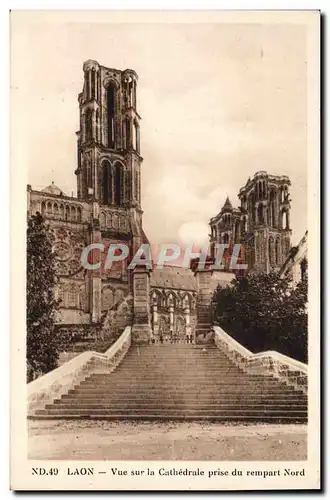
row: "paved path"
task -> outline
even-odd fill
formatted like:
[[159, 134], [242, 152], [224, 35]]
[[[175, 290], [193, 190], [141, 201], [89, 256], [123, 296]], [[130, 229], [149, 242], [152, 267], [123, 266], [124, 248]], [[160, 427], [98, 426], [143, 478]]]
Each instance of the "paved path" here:
[[227, 425], [214, 423], [182, 422], [147, 423], [96, 421], [29, 421], [29, 459], [106, 460], [258, 460], [307, 460], [307, 425], [274, 425], [268, 424], [250, 425]]

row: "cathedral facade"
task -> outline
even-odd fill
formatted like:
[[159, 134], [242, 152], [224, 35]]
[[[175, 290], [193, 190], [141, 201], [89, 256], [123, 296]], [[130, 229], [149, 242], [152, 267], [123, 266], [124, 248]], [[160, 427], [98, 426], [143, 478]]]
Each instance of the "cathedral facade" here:
[[[61, 305], [58, 321], [64, 323], [98, 323], [102, 315], [130, 291], [130, 278], [126, 261], [114, 262], [110, 269], [103, 268], [109, 245], [116, 243], [128, 245], [131, 256], [147, 240], [142, 228], [141, 189], [140, 120], [137, 108], [137, 74], [132, 70], [121, 71], [100, 66], [96, 61], [89, 60], [83, 65], [84, 77], [83, 91], [78, 96], [80, 116], [80, 128], [77, 134], [77, 198], [69, 197], [53, 184], [41, 191], [35, 191], [28, 185], [28, 216], [40, 212], [49, 223], [53, 239], [53, 248], [56, 260], [56, 268], [60, 281], [56, 292], [61, 301]], [[80, 261], [82, 249], [92, 243], [102, 243], [105, 247], [104, 252], [94, 251], [94, 258], [102, 263], [100, 269], [91, 271], [82, 268]]]
[[[143, 243], [149, 243], [142, 226], [141, 187], [140, 118], [137, 107], [137, 91], [138, 77], [134, 70], [127, 69], [122, 71], [101, 66], [98, 62], [90, 60], [83, 64], [84, 80], [82, 92], [78, 95], [80, 124], [77, 134], [77, 197], [68, 196], [53, 183], [39, 192], [28, 185], [28, 216], [40, 213], [49, 225], [56, 264], [56, 272], [59, 279], [56, 288], [56, 295], [61, 301], [56, 322], [73, 338], [77, 329], [95, 337], [95, 328], [102, 327], [102, 331], [115, 328], [118, 335], [127, 324], [133, 324], [138, 317], [138, 281], [134, 285], [133, 272], [128, 269], [128, 263]], [[271, 269], [280, 270], [289, 256], [291, 244], [289, 178], [285, 176], [273, 176], [261, 170], [239, 190], [240, 207], [235, 209], [228, 198], [218, 215], [210, 220], [210, 242], [213, 255], [217, 244], [227, 244], [229, 256], [234, 244], [241, 243], [241, 261], [248, 264], [248, 270], [268, 273]], [[203, 285], [203, 276], [197, 278], [192, 269], [167, 266], [147, 272], [144, 300], [148, 311], [148, 327], [154, 340], [170, 337], [179, 342], [194, 336], [198, 321], [198, 294]], [[107, 269], [105, 265], [108, 247], [112, 244], [124, 244], [130, 249], [127, 259], [115, 262]], [[98, 269], [87, 269], [81, 265], [81, 253], [89, 244], [104, 244], [104, 250], [93, 250], [93, 262], [102, 262]], [[234, 276], [226, 267], [223, 272], [214, 274], [213, 290], [218, 283], [228, 284]], [[212, 293], [207, 289], [207, 297]]]
[[[141, 245], [148, 242], [142, 227], [141, 185], [140, 118], [137, 108], [137, 89], [138, 77], [134, 70], [127, 69], [122, 71], [101, 66], [98, 62], [90, 60], [83, 64], [84, 80], [82, 92], [78, 95], [80, 126], [77, 136], [77, 197], [69, 197], [53, 183], [39, 192], [28, 185], [28, 216], [40, 213], [49, 224], [59, 280], [55, 294], [61, 301], [57, 321], [69, 335], [80, 325], [80, 331], [88, 331], [88, 326], [101, 324], [105, 316], [109, 316], [106, 321], [116, 323], [116, 316], [125, 314], [130, 322], [132, 316], [130, 307], [133, 290], [132, 272], [127, 269], [129, 261]], [[181, 339], [195, 326], [195, 285], [193, 271], [167, 266], [161, 272], [153, 271], [150, 280], [150, 312], [152, 332], [156, 338], [161, 331], [164, 337], [172, 334]], [[126, 244], [129, 249], [129, 257], [119, 262], [113, 262], [109, 270], [104, 267], [109, 244]], [[102, 243], [105, 251], [93, 250], [94, 261], [102, 263], [98, 270], [85, 270], [81, 264], [82, 251], [88, 244]], [[121, 319], [120, 325], [125, 326]]]

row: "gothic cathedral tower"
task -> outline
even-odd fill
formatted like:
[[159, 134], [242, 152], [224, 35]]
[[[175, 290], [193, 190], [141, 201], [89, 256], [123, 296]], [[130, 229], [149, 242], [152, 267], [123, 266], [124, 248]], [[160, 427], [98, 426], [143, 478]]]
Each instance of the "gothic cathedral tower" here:
[[244, 187], [240, 189], [239, 196], [241, 203], [241, 239], [248, 268], [260, 272], [268, 272], [272, 269], [279, 270], [289, 253], [291, 246], [290, 211], [290, 200], [289, 191], [290, 181], [288, 177], [271, 175], [264, 171], [259, 171], [254, 175], [253, 180], [249, 179]]
[[137, 111], [137, 83], [138, 77], [135, 71], [128, 69], [124, 71], [107, 68], [92, 60], [84, 62], [84, 84], [82, 93], [78, 97], [80, 112], [80, 129], [77, 133], [78, 143], [77, 152], [78, 156], [77, 181], [77, 193], [79, 198], [89, 202], [94, 201], [106, 207], [119, 207], [134, 212], [134, 219], [141, 226], [141, 212], [140, 167], [142, 160], [140, 153], [140, 134], [139, 123], [140, 117]]
[[[84, 78], [83, 90], [78, 96], [80, 119], [80, 129], [77, 133], [77, 147], [78, 165], [75, 173], [77, 177], [77, 196], [86, 207], [90, 207], [87, 243], [103, 243], [104, 251], [94, 250], [95, 262], [101, 262], [101, 268], [88, 272], [88, 292], [92, 322], [99, 322], [102, 312], [107, 310], [122, 297], [126, 295], [132, 285], [131, 275], [127, 267], [130, 259], [141, 245], [147, 241], [142, 228], [141, 187], [141, 164], [143, 159], [140, 155], [140, 117], [137, 111], [137, 85], [138, 77], [134, 70], [128, 69], [123, 71], [102, 66], [97, 61], [89, 60], [83, 64]], [[119, 244], [129, 247], [128, 260], [115, 262], [108, 268], [105, 264], [109, 246]]]

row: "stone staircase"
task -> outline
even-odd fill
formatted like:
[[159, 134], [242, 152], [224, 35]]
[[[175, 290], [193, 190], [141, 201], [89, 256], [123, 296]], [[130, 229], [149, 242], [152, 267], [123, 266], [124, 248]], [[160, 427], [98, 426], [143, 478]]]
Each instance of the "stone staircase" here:
[[93, 373], [65, 395], [35, 412], [32, 418], [49, 419], [75, 419], [79, 418], [137, 420], [200, 420], [233, 421], [307, 422], [307, 397], [301, 392], [282, 384], [271, 376], [246, 374], [231, 361], [224, 352], [213, 346], [196, 346], [180, 344], [163, 345], [132, 346], [119, 366], [111, 373]]

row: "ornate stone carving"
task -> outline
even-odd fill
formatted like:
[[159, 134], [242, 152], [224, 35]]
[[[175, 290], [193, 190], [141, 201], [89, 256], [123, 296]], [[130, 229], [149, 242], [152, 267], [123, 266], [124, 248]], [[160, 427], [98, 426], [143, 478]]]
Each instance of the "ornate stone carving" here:
[[62, 227], [52, 228], [52, 233], [53, 251], [55, 259], [56, 271], [58, 275], [67, 276], [75, 275], [81, 271], [81, 265], [80, 261], [81, 253], [85, 245], [84, 238], [79, 234], [67, 228]]

